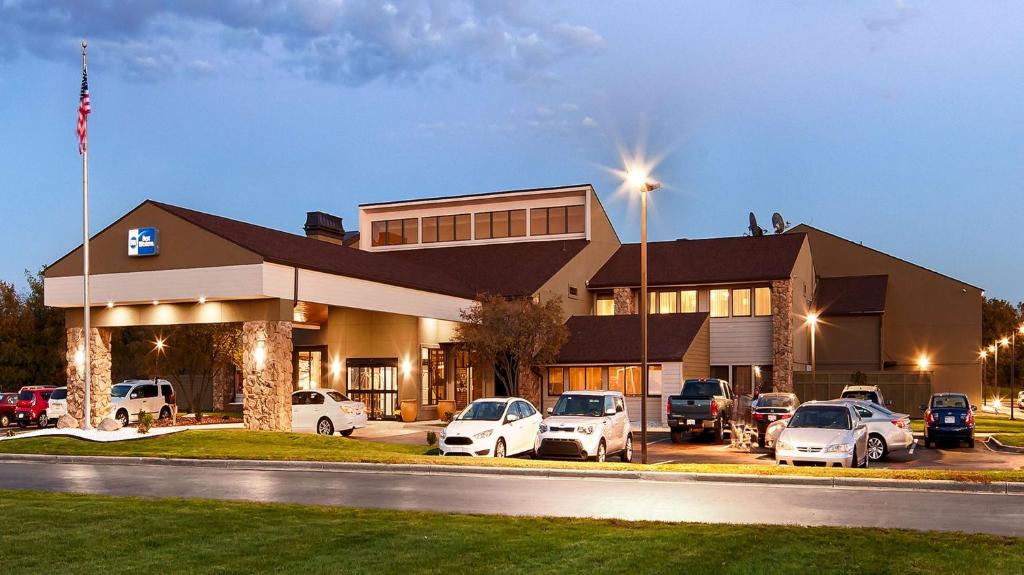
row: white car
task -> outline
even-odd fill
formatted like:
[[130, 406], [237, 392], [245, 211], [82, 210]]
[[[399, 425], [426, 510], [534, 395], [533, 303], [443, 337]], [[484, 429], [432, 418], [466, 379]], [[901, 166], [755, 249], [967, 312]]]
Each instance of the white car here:
[[869, 461], [867, 445], [868, 428], [851, 404], [842, 401], [812, 402], [805, 403], [799, 407], [779, 437], [775, 447], [775, 455], [777, 463], [791, 465], [806, 464], [845, 467], [867, 467]]
[[851, 404], [866, 424], [868, 428], [867, 452], [872, 462], [877, 462], [888, 456], [891, 452], [907, 450], [914, 444], [914, 437], [911, 428], [909, 415], [895, 413], [870, 401], [846, 399], [841, 401]]
[[[160, 419], [171, 418], [175, 403], [175, 397], [173, 386], [166, 380], [148, 380], [129, 380], [113, 385], [111, 389], [111, 409], [110, 416], [126, 426], [133, 421], [137, 421], [139, 413], [145, 411]], [[158, 393], [156, 381], [161, 385]]]
[[355, 429], [366, 426], [365, 406], [360, 402], [351, 401], [344, 395], [333, 389], [296, 390], [292, 395], [292, 430], [296, 432], [314, 432], [320, 435], [333, 435], [337, 430], [344, 436], [350, 436]]
[[539, 429], [537, 452], [539, 457], [550, 458], [592, 459], [599, 462], [605, 461], [608, 456], [618, 454], [622, 462], [631, 462], [633, 450], [631, 428], [622, 393], [614, 391], [576, 391], [563, 393], [552, 408], [548, 409], [549, 417], [542, 422]]
[[504, 457], [534, 452], [541, 416], [534, 406], [524, 399], [516, 398], [488, 398], [474, 401], [441, 431], [439, 447], [442, 456]]
[[68, 413], [67, 398], [67, 387], [61, 387], [54, 390], [47, 401], [48, 405], [47, 410], [47, 416], [56, 423], [58, 419]]

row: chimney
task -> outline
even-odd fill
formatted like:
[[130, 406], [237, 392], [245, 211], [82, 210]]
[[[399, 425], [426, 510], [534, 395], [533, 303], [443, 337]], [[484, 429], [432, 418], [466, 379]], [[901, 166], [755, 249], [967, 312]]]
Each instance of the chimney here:
[[304, 229], [307, 237], [339, 245], [343, 245], [345, 233], [342, 223], [342, 218], [323, 212], [313, 211], [307, 213], [307, 217]]

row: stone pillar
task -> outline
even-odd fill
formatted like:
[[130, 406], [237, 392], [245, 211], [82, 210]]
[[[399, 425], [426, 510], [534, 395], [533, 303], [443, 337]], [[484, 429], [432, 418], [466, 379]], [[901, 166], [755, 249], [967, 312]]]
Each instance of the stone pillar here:
[[615, 315], [628, 315], [638, 313], [637, 306], [632, 289], [628, 288], [617, 288], [613, 289], [614, 308]]
[[773, 390], [779, 392], [793, 392], [793, 305], [792, 282], [788, 280], [774, 280], [771, 284], [773, 373]]
[[229, 361], [225, 361], [219, 368], [212, 381], [212, 394], [213, 398], [212, 405], [214, 411], [222, 411], [226, 410], [228, 404], [233, 400], [234, 394], [235, 370], [234, 366]]
[[[105, 418], [111, 417], [111, 330], [107, 328], [90, 328], [90, 423], [94, 428]], [[67, 363], [68, 413], [81, 423], [84, 417], [84, 366], [79, 362], [84, 362], [84, 327], [67, 328], [67, 348], [66, 355]]]
[[518, 379], [519, 397], [525, 399], [538, 408], [540, 407], [540, 401], [542, 382], [540, 375], [529, 369], [521, 369], [519, 370]]
[[246, 430], [291, 431], [292, 355], [292, 323], [285, 321], [248, 321], [242, 327], [244, 412], [243, 419]]

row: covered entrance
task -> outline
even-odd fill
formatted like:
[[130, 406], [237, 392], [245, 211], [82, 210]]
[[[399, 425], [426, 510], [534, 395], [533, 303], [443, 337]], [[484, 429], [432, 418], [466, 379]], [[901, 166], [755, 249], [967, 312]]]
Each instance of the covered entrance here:
[[398, 408], [398, 358], [351, 358], [346, 361], [347, 375], [347, 394], [351, 400], [363, 402], [366, 406], [368, 416], [372, 419], [392, 419], [397, 417], [396, 412]]

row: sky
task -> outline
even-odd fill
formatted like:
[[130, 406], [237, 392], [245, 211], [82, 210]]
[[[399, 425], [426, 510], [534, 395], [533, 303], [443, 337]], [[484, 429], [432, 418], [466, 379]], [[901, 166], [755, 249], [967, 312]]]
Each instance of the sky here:
[[89, 119], [91, 231], [95, 233], [148, 197], [300, 234], [306, 211], [327, 210], [355, 226], [358, 203], [590, 182], [594, 185], [623, 241], [639, 241], [639, 212], [636, 199], [617, 191], [623, 159], [641, 151], [665, 187], [651, 195], [650, 240], [743, 235], [751, 210], [766, 228], [776, 210], [793, 224], [804, 222], [982, 287], [989, 296], [1024, 301], [1019, 225], [1024, 211], [1024, 4], [1012, 2], [596, 1], [535, 2], [395, 0], [219, 0], [0, 1], [0, 278], [24, 286], [23, 274], [56, 260], [81, 242], [81, 163], [74, 132], [81, 75], [80, 41], [88, 38], [92, 114]]

